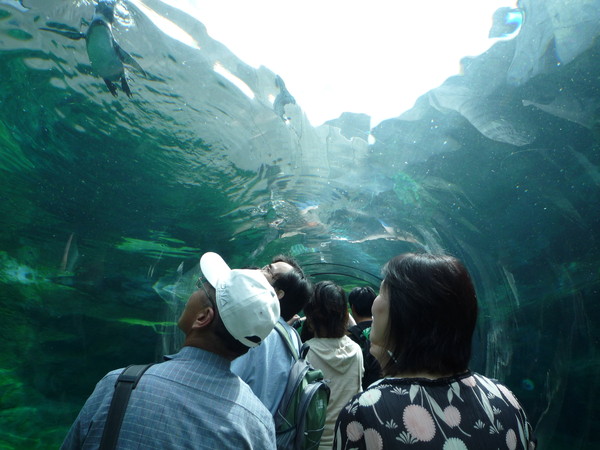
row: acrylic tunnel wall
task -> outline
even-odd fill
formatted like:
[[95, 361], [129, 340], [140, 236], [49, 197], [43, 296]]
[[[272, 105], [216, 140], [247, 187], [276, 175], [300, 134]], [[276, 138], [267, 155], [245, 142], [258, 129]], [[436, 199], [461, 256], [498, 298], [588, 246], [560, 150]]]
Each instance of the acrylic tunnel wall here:
[[412, 109], [371, 127], [369, 116], [351, 111], [317, 126], [311, 124], [284, 79], [265, 67], [253, 68], [211, 37], [199, 19], [160, 0], [117, 2], [113, 34], [130, 59], [124, 82], [105, 83], [90, 63], [84, 40], [96, 5], [91, 0], [0, 0], [0, 448], [57, 448], [95, 383], [110, 369], [154, 360], [182, 343], [175, 321], [198, 276], [198, 257], [205, 251], [219, 251], [232, 266], [262, 265], [278, 252], [291, 254], [317, 279], [331, 278], [349, 288], [364, 283], [376, 286], [382, 265], [391, 257], [407, 251], [447, 252], [462, 259], [474, 277], [481, 306], [471, 368], [503, 382], [519, 397], [534, 427], [542, 449], [591, 449], [600, 446], [599, 380], [600, 179], [600, 1], [528, 0], [510, 8], [509, 33], [481, 55], [462, 59], [462, 71], [420, 97]]

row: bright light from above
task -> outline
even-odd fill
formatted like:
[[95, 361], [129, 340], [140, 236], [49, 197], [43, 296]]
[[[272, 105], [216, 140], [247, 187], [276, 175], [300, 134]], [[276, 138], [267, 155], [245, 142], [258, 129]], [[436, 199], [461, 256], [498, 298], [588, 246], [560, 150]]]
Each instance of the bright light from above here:
[[460, 71], [460, 59], [465, 56], [475, 56], [485, 51], [495, 41], [488, 38], [494, 11], [501, 6], [515, 6], [515, 1], [499, 0], [426, 0], [411, 2], [392, 0], [307, 0], [301, 2], [287, 2], [283, 0], [176, 0], [164, 0], [193, 15], [205, 25], [210, 36], [224, 44], [243, 61], [255, 67], [263, 65], [282, 77], [288, 90], [314, 125], [336, 118], [344, 111], [369, 114], [372, 118], [372, 126], [387, 118], [395, 117], [412, 107], [418, 97]]
[[241, 90], [245, 95], [251, 99], [255, 99], [255, 94], [246, 83], [223, 67], [220, 62], [214, 64], [213, 70], [217, 73], [225, 78]]
[[195, 49], [201, 49], [194, 38], [171, 21], [161, 16], [148, 7], [139, 0], [129, 0], [137, 7], [160, 29], [166, 34], [175, 39]]

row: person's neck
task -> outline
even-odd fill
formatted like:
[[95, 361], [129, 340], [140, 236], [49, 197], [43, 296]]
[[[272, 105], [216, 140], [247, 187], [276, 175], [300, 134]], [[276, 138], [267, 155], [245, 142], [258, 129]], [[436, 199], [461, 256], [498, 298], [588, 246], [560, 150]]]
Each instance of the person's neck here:
[[354, 318], [357, 324], [359, 324], [363, 322], [370, 321], [373, 319], [370, 317], [354, 316]]
[[221, 346], [217, 337], [208, 338], [205, 336], [192, 333], [189, 333], [185, 340], [183, 345], [198, 348], [213, 353], [226, 359], [232, 361], [239, 356], [228, 350], [222, 345]]
[[400, 372], [390, 377], [395, 378], [421, 378], [425, 379], [434, 380], [456, 376], [466, 373], [467, 371], [456, 373], [437, 374], [435, 373], [424, 371], [420, 371], [416, 372]]

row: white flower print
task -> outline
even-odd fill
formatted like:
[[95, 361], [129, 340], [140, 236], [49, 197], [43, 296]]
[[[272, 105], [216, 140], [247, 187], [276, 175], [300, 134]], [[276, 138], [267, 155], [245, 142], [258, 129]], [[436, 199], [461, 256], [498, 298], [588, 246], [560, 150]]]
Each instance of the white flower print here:
[[414, 438], [411, 434], [405, 431], [396, 436], [396, 440], [397, 440], [405, 444], [413, 444], [418, 442], [418, 439]]
[[394, 429], [398, 428], [398, 426], [393, 419], [389, 419], [385, 424], [386, 427], [390, 429]]
[[381, 396], [381, 391], [377, 389], [369, 389], [359, 396], [358, 401], [361, 406], [372, 406], [376, 404], [380, 400]]
[[367, 407], [371, 406], [375, 415], [379, 421], [379, 423], [383, 425], [384, 423], [379, 416], [376, 407], [375, 409], [375, 405], [381, 398], [382, 394], [380, 390], [376, 389], [368, 389], [365, 391], [358, 397], [358, 402], [360, 406]]
[[[416, 448], [434, 446], [439, 450], [465, 450], [473, 443], [485, 439], [490, 449], [499, 450], [517, 450], [522, 447], [527, 449], [529, 424], [525, 422], [524, 411], [513, 409], [509, 396], [494, 383], [493, 395], [488, 396], [490, 389], [477, 374], [473, 374], [474, 387], [458, 378], [452, 384], [432, 386], [415, 383], [411, 380], [401, 380], [381, 386], [372, 386], [348, 403], [336, 430], [337, 450], [384, 450], [398, 448]], [[467, 414], [466, 406], [475, 403], [474, 413]], [[353, 409], [354, 415], [345, 412]], [[472, 375], [466, 374], [467, 379]]]
[[405, 389], [400, 387], [395, 387], [390, 391], [393, 393], [397, 395], [406, 395], [408, 394], [408, 390]]
[[445, 441], [445, 442], [443, 446], [443, 450], [468, 450], [466, 445], [465, 444], [461, 439], [457, 438], [450, 438]]
[[483, 421], [479, 420], [475, 423], [474, 428], [477, 429], [481, 429], [485, 428], [485, 425]]
[[358, 407], [358, 402], [349, 402], [345, 407], [345, 409], [349, 414], [354, 415], [355, 415]]
[[492, 434], [500, 434], [500, 431], [503, 431], [503, 426], [497, 419], [496, 423], [491, 425], [489, 433]]

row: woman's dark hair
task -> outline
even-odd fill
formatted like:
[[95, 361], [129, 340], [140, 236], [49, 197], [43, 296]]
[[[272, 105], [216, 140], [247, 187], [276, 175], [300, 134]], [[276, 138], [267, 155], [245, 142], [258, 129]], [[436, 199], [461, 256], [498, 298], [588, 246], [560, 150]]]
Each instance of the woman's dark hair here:
[[314, 292], [312, 297], [304, 309], [307, 324], [314, 333], [316, 337], [323, 338], [338, 338], [345, 335], [348, 322], [348, 312], [345, 293], [343, 289], [331, 281], [323, 281], [316, 284], [314, 288]]
[[348, 298], [348, 302], [350, 306], [354, 308], [354, 310], [359, 316], [364, 317], [371, 317], [371, 310], [373, 302], [376, 297], [375, 291], [369, 286], [364, 287], [356, 287], [349, 293]]
[[280, 302], [280, 315], [286, 321], [291, 319], [302, 310], [312, 295], [312, 284], [307, 278], [295, 259], [285, 255], [277, 255], [272, 259], [272, 263], [281, 262], [289, 264], [294, 269], [285, 273], [277, 274], [273, 280], [272, 286], [276, 290], [284, 290], [284, 300]]
[[392, 375], [399, 372], [414, 373], [424, 371], [439, 375], [460, 373], [467, 370], [471, 354], [471, 342], [477, 317], [477, 300], [474, 286], [464, 265], [457, 259], [452, 256], [408, 253], [392, 258], [384, 267], [382, 288], [389, 301], [389, 323], [383, 347], [393, 353], [383, 370], [385, 375]]

